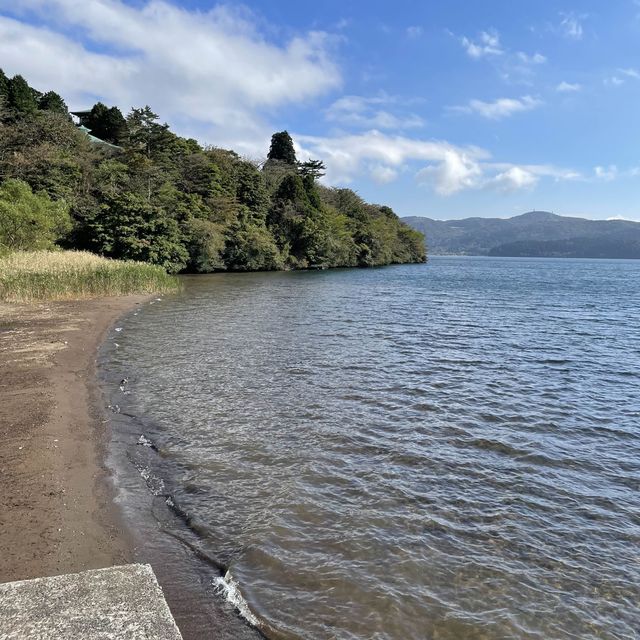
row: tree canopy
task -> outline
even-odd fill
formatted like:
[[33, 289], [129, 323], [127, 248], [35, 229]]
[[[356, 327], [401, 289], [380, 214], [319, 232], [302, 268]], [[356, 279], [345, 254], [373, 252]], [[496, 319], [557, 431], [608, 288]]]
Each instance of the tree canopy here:
[[126, 135], [127, 131], [125, 118], [120, 110], [116, 107], [109, 108], [104, 104], [98, 101], [92, 108], [89, 114], [82, 119], [84, 123], [94, 136], [113, 144], [120, 144]]
[[0, 184], [0, 250], [15, 250], [48, 249], [52, 248], [56, 239], [71, 229], [71, 223], [68, 207], [63, 201], [53, 202], [46, 193], [34, 194], [28, 184], [20, 180], [10, 179]]
[[53, 91], [48, 91], [42, 95], [39, 101], [38, 106], [39, 109], [61, 114], [65, 116], [69, 116], [68, 107], [60, 95]]
[[270, 147], [268, 154], [268, 160], [273, 160], [285, 163], [291, 165], [295, 165], [297, 161], [293, 140], [287, 131], [281, 131], [273, 134]]
[[265, 163], [252, 162], [229, 150], [201, 146], [197, 141], [177, 136], [148, 106], [132, 109], [125, 118], [118, 108], [98, 102], [81, 118], [94, 137], [119, 146], [100, 145], [72, 123], [63, 99], [52, 90], [40, 95], [19, 76], [9, 79], [0, 71], [0, 241], [8, 246], [37, 247], [55, 242], [64, 247], [86, 249], [107, 256], [140, 260], [161, 265], [171, 272], [207, 272], [223, 270], [255, 270], [369, 266], [426, 260], [422, 235], [403, 224], [389, 207], [368, 204], [352, 190], [330, 188], [318, 182], [326, 170], [321, 160], [298, 161], [291, 136], [285, 131], [274, 133]]

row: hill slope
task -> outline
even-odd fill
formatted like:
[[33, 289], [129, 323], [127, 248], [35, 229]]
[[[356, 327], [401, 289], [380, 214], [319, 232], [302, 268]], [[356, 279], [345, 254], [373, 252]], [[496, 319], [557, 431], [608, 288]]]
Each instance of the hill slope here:
[[493, 218], [472, 218], [442, 221], [424, 217], [406, 217], [401, 219], [414, 228], [424, 233], [429, 252], [435, 255], [484, 255], [526, 257], [640, 258], [640, 223], [621, 220], [602, 221], [560, 216], [549, 212], [533, 211], [507, 219]]
[[20, 75], [9, 78], [0, 70], [0, 254], [8, 251], [65, 248], [86, 250], [113, 258], [153, 263], [171, 272], [243, 271], [364, 266], [426, 261], [423, 236], [403, 223], [388, 206], [369, 204], [349, 189], [327, 188], [317, 181], [324, 173], [324, 164], [318, 159], [298, 162], [292, 137], [285, 131], [274, 133], [265, 162], [251, 161], [230, 150], [204, 145], [173, 133], [148, 106], [132, 109], [126, 117], [116, 108], [98, 102], [90, 109], [70, 113], [62, 97], [53, 91], [38, 92]]

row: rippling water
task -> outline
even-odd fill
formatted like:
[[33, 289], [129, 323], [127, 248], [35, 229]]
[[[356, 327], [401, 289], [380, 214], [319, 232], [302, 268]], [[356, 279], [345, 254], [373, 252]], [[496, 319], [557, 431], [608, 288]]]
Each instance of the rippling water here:
[[271, 637], [323, 639], [636, 638], [640, 624], [640, 261], [618, 261], [437, 258], [426, 265], [343, 271], [222, 275], [187, 279], [184, 293], [149, 306], [124, 323], [112, 364], [127, 377], [128, 408], [145, 423], [145, 436], [159, 448], [147, 462], [185, 513], [202, 549], [229, 570], [253, 613]]

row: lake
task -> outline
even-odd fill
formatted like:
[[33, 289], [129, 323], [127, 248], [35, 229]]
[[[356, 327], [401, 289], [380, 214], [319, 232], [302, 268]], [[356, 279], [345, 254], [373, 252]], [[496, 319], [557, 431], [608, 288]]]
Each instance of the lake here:
[[[272, 639], [391, 639], [637, 638], [640, 615], [640, 261], [572, 260], [441, 257], [424, 264], [365, 270], [238, 274], [185, 277], [185, 292], [156, 301], [123, 320], [102, 350], [101, 367], [114, 417], [113, 458], [122, 506], [132, 524], [148, 532], [150, 552], [140, 543], [141, 558], [181, 539], [180, 550], [161, 563], [178, 591], [190, 581], [180, 566], [206, 557], [208, 569], [195, 570], [209, 599], [234, 603]], [[158, 526], [141, 523], [148, 502]], [[217, 624], [223, 624], [231, 605], [225, 602]]]

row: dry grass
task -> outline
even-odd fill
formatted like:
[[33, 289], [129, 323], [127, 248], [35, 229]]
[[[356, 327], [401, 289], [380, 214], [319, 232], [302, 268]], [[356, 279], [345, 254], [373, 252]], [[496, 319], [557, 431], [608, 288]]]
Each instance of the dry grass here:
[[74, 299], [133, 294], [160, 293], [178, 290], [180, 286], [178, 279], [167, 274], [161, 267], [145, 263], [107, 259], [87, 252], [69, 251], [36, 251], [32, 252], [16, 252], [0, 258], [0, 300], [8, 302], [26, 302], [36, 300]]

